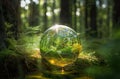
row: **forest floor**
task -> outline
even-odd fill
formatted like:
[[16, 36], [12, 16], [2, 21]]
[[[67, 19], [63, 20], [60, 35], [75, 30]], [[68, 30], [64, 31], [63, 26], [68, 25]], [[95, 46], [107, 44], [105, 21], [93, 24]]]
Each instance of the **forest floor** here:
[[[89, 43], [85, 41], [81, 41], [83, 42], [85, 47], [88, 49], [84, 49], [86, 51], [83, 51], [80, 53], [78, 58], [74, 63], [67, 67], [66, 67], [67, 69], [75, 73], [71, 73], [66, 75], [57, 75], [49, 73], [43, 72], [47, 70], [45, 70], [40, 68], [41, 66], [41, 59], [39, 47], [39, 43], [41, 35], [40, 33], [36, 34], [36, 31], [35, 34], [34, 34], [30, 32], [26, 35], [23, 34], [23, 35], [17, 42], [13, 40], [9, 40], [10, 44], [9, 48], [4, 50], [2, 50], [0, 57], [0, 73], [1, 73], [0, 77], [1, 77], [0, 79], [23, 79], [23, 78], [28, 79], [93, 79], [95, 78], [90, 76], [92, 75], [88, 73], [94, 72], [94, 68], [93, 67], [99, 66], [104, 67], [104, 63], [103, 60], [100, 59], [99, 56], [96, 55], [96, 51], [94, 50], [90, 50], [94, 47], [98, 47], [96, 46], [100, 44], [98, 43], [99, 44], [94, 43], [96, 44], [92, 47], [92, 45], [88, 45], [89, 44], [93, 43], [90, 40], [90, 43]], [[95, 74], [103, 72], [101, 71], [102, 72], [98, 72]], [[4, 73], [6, 77], [4, 78]], [[16, 78], [16, 76], [18, 77], [20, 78]], [[89, 46], [87, 47], [86, 47], [87, 45]], [[3, 78], [2, 77], [3, 75]]]
[[[95, 79], [93, 78], [87, 73], [85, 72], [87, 72], [87, 68], [92, 67], [90, 66], [94, 66], [100, 64], [100, 62], [96, 56], [95, 58], [94, 54], [93, 56], [94, 52], [87, 54], [89, 53], [85, 53], [84, 52], [80, 53], [78, 58], [76, 62], [68, 67], [69, 70], [70, 68], [70, 72], [73, 71], [73, 73], [65, 74], [59, 74], [55, 75], [57, 74], [42, 72], [46, 70], [41, 69], [43, 70], [39, 69], [39, 71], [30, 73], [31, 74], [26, 75], [26, 78], [24, 79]], [[40, 62], [41, 63], [39, 60], [39, 65], [41, 68], [40, 64], [41, 66]], [[36, 55], [38, 55], [37, 53]]]

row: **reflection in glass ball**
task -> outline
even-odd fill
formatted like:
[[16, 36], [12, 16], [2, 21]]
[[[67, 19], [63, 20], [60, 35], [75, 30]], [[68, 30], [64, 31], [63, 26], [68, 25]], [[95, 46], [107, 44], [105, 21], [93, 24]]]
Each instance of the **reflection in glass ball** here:
[[77, 58], [80, 52], [81, 52], [81, 48], [82, 48], [78, 40], [77, 33], [72, 29], [66, 26], [62, 25], [55, 25], [51, 27], [46, 31], [45, 32], [41, 38], [40, 45], [40, 49], [42, 58], [43, 58], [49, 62], [50, 64], [58, 66], [63, 67], [74, 62]]

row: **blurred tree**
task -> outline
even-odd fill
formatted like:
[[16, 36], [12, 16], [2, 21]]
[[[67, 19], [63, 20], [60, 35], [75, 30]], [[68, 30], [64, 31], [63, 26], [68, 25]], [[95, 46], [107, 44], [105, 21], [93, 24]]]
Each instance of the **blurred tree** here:
[[89, 13], [88, 8], [89, 3], [88, 0], [85, 0], [85, 27], [87, 31], [85, 32], [88, 32], [89, 27], [88, 16], [88, 11]]
[[45, 31], [46, 30], [48, 26], [48, 22], [47, 13], [47, 0], [44, 0], [43, 9], [43, 14], [44, 12], [43, 17], [44, 26], [43, 24], [44, 28], [43, 26], [43, 31]]
[[96, 0], [91, 0], [90, 11], [90, 28], [91, 26], [90, 30], [91, 32], [90, 31], [90, 36], [95, 37], [96, 39], [97, 35], [97, 23], [96, 25], [97, 21], [96, 23], [97, 13]]
[[103, 12], [102, 8], [103, 0], [98, 0], [99, 2], [98, 17], [98, 37], [101, 38], [102, 38], [102, 29], [101, 31], [103, 24]]
[[5, 48], [6, 47], [5, 42], [5, 41], [7, 38], [11, 38], [18, 39], [20, 31], [20, 0], [0, 0], [0, 18], [1, 16], [0, 21], [0, 32], [1, 30], [0, 37], [0, 46], [1, 44], [0, 48]]
[[77, 8], [77, 0], [73, 0], [73, 8], [72, 12], [73, 10], [73, 15], [72, 16], [74, 17], [72, 21], [74, 22], [72, 24], [74, 25], [72, 25], [75, 31], [76, 29], [77, 31], [77, 14], [76, 16]]
[[64, 25], [66, 25], [72, 27], [72, 7], [71, 9], [72, 0], [61, 0], [60, 7], [61, 8], [60, 15], [60, 23]]
[[120, 24], [120, 8], [119, 10], [120, 6], [120, 0], [113, 0], [113, 27], [116, 29], [118, 29]]
[[107, 28], [108, 30], [106, 34], [106, 37], [111, 38], [112, 34], [112, 17], [111, 19], [112, 13], [112, 1], [111, 0], [107, 0], [107, 23], [106, 23], [108, 27]]
[[4, 48], [5, 48], [5, 42], [4, 44], [5, 38], [5, 33], [4, 22], [4, 18], [2, 8], [3, 10], [2, 5], [2, 1], [0, 0], [0, 18], [1, 16], [0, 21], [0, 33], [1, 31], [0, 36], [0, 50]]
[[39, 3], [37, 3], [32, 0], [31, 1], [29, 5], [29, 25], [31, 26], [35, 26], [39, 25], [40, 21], [39, 23], [40, 19], [39, 21], [40, 18], [39, 15], [40, 17], [39, 10]]
[[88, 20], [88, 16], [89, 12], [88, 14], [89, 10], [88, 12], [89, 8], [88, 10], [89, 4], [88, 0], [85, 0], [85, 28], [86, 34], [85, 32], [86, 37], [88, 37], [89, 29], [90, 29]]
[[[82, 32], [82, 35], [85, 36], [84, 31], [85, 31], [85, 27], [83, 26], [87, 25], [86, 26], [88, 25], [84, 23], [86, 22], [87, 24], [87, 17], [86, 19], [87, 15], [86, 13], [88, 12], [84, 12], [88, 9], [86, 9], [84, 4], [85, 2], [85, 0], [78, 0], [78, 1], [79, 15], [77, 23], [78, 22], [77, 28], [78, 26], [79, 28], [78, 27], [79, 32]], [[86, 16], [85, 17], [85, 15], [86, 15]]]
[[7, 0], [3, 0], [2, 3], [2, 7], [4, 22], [6, 23], [3, 23], [7, 26], [5, 27], [10, 26], [11, 26], [10, 31], [13, 32], [11, 35], [12, 36], [16, 39], [19, 37], [20, 27], [20, 1], [18, 0], [10, 0], [12, 1]]
[[85, 22], [86, 32], [86, 36], [87, 34], [91, 37], [97, 38], [97, 23], [96, 25], [97, 21], [96, 23], [97, 13], [96, 0], [88, 0], [90, 1], [86, 0], [85, 3]]
[[53, 24], [55, 24], [56, 20], [55, 14], [54, 9], [55, 11], [56, 3], [55, 5], [56, 1], [54, 0], [53, 0], [52, 11], [53, 19], [52, 17], [53, 21]]
[[97, 25], [98, 37], [103, 39], [110, 38], [111, 34], [112, 31], [111, 30], [112, 24], [111, 20], [112, 20], [111, 16], [112, 12], [112, 4], [111, 0], [97, 0], [96, 2], [98, 10], [97, 8]]

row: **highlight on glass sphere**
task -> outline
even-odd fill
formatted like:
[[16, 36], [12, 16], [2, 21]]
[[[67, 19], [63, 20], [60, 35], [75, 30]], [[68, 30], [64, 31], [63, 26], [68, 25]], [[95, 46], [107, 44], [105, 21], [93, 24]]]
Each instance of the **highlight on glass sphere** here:
[[74, 30], [64, 25], [55, 25], [51, 27], [47, 30], [46, 30], [41, 38], [40, 45], [40, 49], [42, 58], [43, 58], [49, 62], [50, 64], [55, 65], [61, 67], [63, 67], [73, 63], [78, 57], [78, 56], [81, 51], [82, 47], [80, 43], [79, 42], [77, 34]]

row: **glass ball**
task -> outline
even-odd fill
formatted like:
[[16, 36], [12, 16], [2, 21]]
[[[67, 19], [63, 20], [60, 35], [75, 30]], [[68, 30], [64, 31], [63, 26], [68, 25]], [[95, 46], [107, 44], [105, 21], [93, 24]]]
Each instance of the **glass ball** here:
[[43, 58], [51, 64], [54, 65], [58, 66], [63, 67], [72, 63], [77, 59], [80, 52], [81, 52], [81, 48], [82, 48], [79, 42], [77, 34], [74, 30], [66, 26], [62, 25], [55, 25], [51, 27], [43, 33], [43, 36], [41, 38], [40, 45], [41, 57]]

